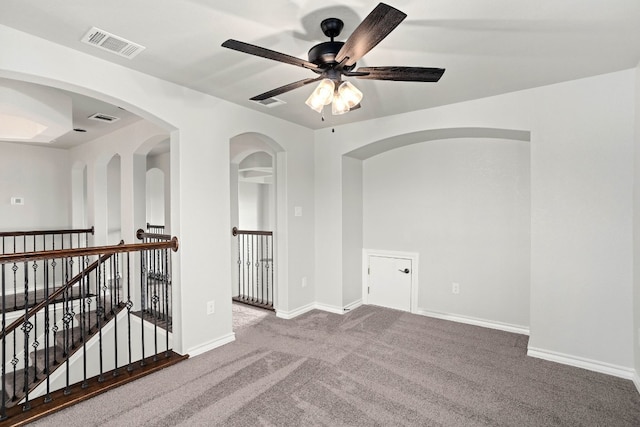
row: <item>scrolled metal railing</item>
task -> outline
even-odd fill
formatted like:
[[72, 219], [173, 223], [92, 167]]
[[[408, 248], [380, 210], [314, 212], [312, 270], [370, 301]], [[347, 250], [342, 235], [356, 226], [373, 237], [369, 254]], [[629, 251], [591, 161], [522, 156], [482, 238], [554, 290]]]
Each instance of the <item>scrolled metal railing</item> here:
[[164, 234], [165, 230], [165, 225], [163, 225], [147, 223], [146, 225], [147, 231], [147, 233], [158, 234]]
[[[170, 265], [165, 253], [153, 250], [147, 251], [142, 259], [141, 273], [144, 277], [145, 288], [141, 289], [142, 297], [142, 311], [158, 321], [165, 323], [168, 330], [172, 328], [171, 309], [172, 305], [171, 300], [171, 276]], [[136, 233], [136, 237], [146, 243], [161, 242], [165, 242], [171, 239], [170, 235], [146, 232], [139, 228]]]
[[[56, 400], [64, 406], [72, 399], [82, 400], [89, 394], [88, 389], [97, 389], [124, 374], [130, 375], [135, 369], [171, 355], [168, 328], [143, 313], [140, 317], [133, 316], [134, 307], [141, 305], [140, 294], [136, 289], [131, 259], [138, 257], [143, 260], [149, 252], [162, 252], [166, 263], [170, 265], [170, 251], [178, 251], [178, 240], [174, 237], [162, 241], [104, 246], [23, 252], [0, 255], [0, 272], [2, 329], [0, 336], [2, 359], [0, 402], [0, 425], [13, 425], [37, 406], [37, 413], [48, 413], [56, 409]], [[6, 286], [14, 273], [12, 266], [20, 263], [25, 270], [23, 294], [25, 305], [17, 310], [7, 305]], [[42, 300], [31, 303], [29, 288], [37, 285], [43, 294]], [[52, 280], [51, 273], [56, 267], [64, 281], [60, 286]], [[80, 260], [79, 272], [74, 273], [73, 260]], [[170, 277], [170, 266], [164, 281], [166, 293]], [[146, 287], [146, 277], [140, 274], [140, 288]], [[35, 282], [40, 267], [43, 271], [42, 281]]]
[[239, 302], [267, 309], [274, 310], [274, 279], [275, 275], [274, 268], [274, 254], [273, 231], [240, 230], [235, 226], [232, 230], [232, 235], [237, 237], [236, 245], [237, 261], [237, 276], [236, 281], [237, 285], [234, 290], [233, 300]]
[[[94, 234], [94, 227], [83, 229], [56, 229], [21, 231], [0, 231], [0, 255], [17, 253], [88, 247], [89, 243], [89, 236]], [[24, 300], [22, 296], [25, 276], [32, 273], [23, 269], [23, 264], [17, 262], [10, 266], [12, 273], [8, 283], [7, 296], [9, 302], [13, 302], [13, 309], [23, 308]], [[36, 274], [33, 278], [29, 300], [32, 305], [44, 297], [38, 290], [37, 282], [44, 280], [44, 270], [41, 264], [33, 264], [32, 269]], [[51, 272], [51, 279], [58, 283], [62, 283], [62, 275], [54, 264]], [[70, 260], [71, 275], [79, 270], [80, 260]]]

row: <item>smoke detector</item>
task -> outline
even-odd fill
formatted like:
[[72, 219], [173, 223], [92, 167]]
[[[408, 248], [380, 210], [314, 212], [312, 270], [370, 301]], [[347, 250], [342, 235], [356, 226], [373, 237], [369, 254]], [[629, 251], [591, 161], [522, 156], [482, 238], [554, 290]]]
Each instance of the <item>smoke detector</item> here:
[[95, 27], [92, 27], [84, 36], [81, 40], [82, 42], [116, 54], [127, 58], [132, 59], [145, 49], [145, 47]]
[[88, 117], [88, 119], [93, 120], [109, 123], [112, 123], [119, 120], [121, 119], [118, 117], [112, 116], [105, 114], [99, 113], [95, 113]]

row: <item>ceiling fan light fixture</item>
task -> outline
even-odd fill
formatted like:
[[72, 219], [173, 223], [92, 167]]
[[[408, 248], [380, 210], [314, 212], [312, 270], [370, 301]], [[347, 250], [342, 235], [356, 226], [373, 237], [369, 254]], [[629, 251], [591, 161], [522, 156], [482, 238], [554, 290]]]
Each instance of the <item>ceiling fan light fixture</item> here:
[[347, 104], [349, 109], [360, 103], [363, 97], [362, 92], [349, 82], [345, 81], [340, 86], [338, 89], [338, 93], [342, 100]]
[[335, 85], [333, 81], [329, 79], [323, 79], [312, 93], [305, 102], [309, 107], [316, 111], [320, 113], [325, 105], [330, 104], [334, 98]]
[[350, 109], [350, 108], [346, 100], [345, 100], [339, 93], [334, 96], [332, 104], [332, 114], [335, 115], [339, 115], [347, 113]]

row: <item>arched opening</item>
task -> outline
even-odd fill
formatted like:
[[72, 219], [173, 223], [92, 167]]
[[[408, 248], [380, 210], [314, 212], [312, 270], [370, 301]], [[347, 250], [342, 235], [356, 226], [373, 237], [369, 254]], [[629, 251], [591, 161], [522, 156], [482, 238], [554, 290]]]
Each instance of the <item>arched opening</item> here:
[[[280, 299], [285, 292], [284, 275], [280, 274], [280, 270], [286, 261], [284, 248], [277, 236], [282, 226], [282, 214], [284, 175], [277, 172], [284, 170], [286, 158], [282, 147], [271, 139], [263, 135], [254, 133], [246, 133], [232, 138], [230, 143], [231, 223], [237, 231], [232, 242], [232, 296], [234, 301], [269, 309], [276, 310]], [[243, 308], [235, 304], [234, 309], [234, 329], [240, 326], [238, 319], [256, 318], [237, 313]]]

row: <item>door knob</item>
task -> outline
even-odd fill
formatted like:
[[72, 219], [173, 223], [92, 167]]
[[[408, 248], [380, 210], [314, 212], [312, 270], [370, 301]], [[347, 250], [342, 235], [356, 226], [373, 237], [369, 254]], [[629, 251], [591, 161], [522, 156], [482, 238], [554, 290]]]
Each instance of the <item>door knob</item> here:
[[398, 271], [402, 272], [403, 273], [407, 274], [411, 271], [407, 268], [403, 269], [399, 269]]

